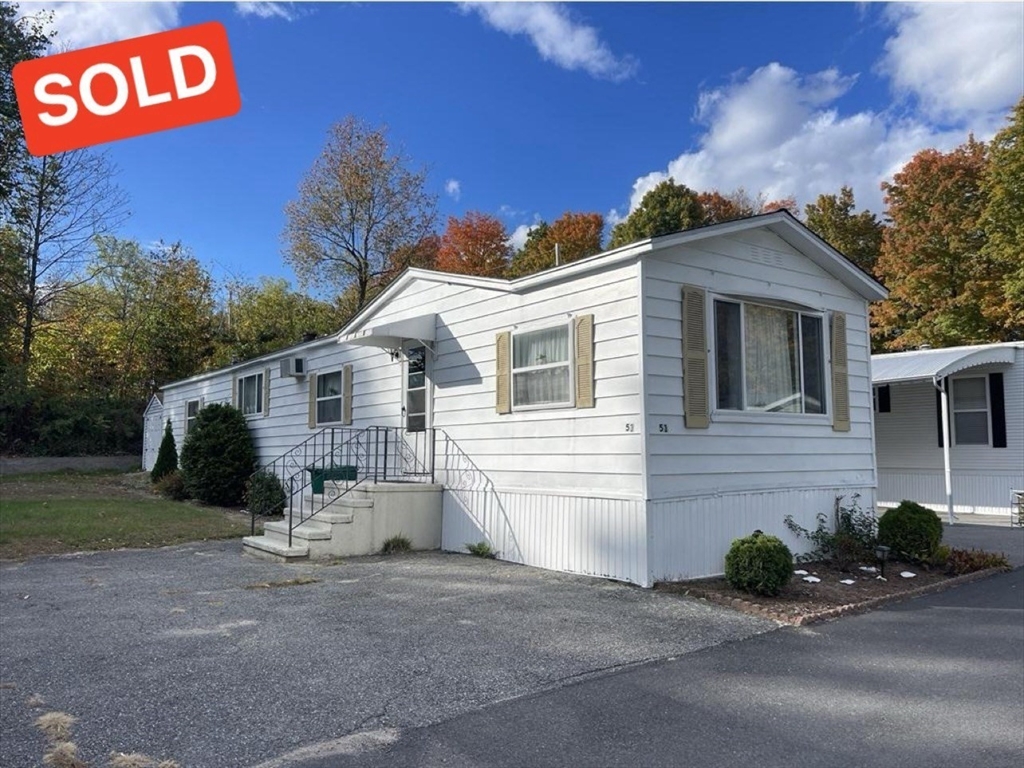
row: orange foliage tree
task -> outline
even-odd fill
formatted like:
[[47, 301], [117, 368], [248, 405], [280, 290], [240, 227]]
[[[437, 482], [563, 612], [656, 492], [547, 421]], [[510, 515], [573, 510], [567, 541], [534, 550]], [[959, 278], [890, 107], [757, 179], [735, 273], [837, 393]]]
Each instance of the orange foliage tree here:
[[598, 213], [579, 213], [568, 211], [549, 225], [543, 222], [532, 230], [523, 248], [514, 255], [508, 271], [509, 277], [518, 277], [535, 273], [555, 266], [555, 251], [557, 246], [559, 263], [566, 264], [601, 252], [604, 223], [604, 217]]
[[509, 236], [502, 222], [492, 215], [470, 210], [463, 218], [449, 217], [447, 227], [441, 237], [436, 260], [437, 269], [448, 272], [488, 277], [503, 277], [508, 264], [510, 248], [508, 242]]

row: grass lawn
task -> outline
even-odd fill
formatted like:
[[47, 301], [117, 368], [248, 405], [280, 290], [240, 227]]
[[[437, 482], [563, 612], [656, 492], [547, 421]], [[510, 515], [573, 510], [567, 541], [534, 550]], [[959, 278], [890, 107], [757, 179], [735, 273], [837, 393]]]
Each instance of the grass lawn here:
[[0, 480], [0, 559], [16, 559], [35, 555], [129, 547], [156, 547], [191, 541], [239, 537], [250, 533], [249, 517], [232, 510], [166, 500], [152, 493], [145, 473], [66, 473], [8, 476]]

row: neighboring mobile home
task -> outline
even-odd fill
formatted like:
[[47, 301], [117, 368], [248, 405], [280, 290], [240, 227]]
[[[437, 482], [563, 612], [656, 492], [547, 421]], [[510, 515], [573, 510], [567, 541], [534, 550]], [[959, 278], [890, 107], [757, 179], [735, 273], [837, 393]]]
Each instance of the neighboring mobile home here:
[[1024, 490], [1024, 341], [1006, 343], [921, 350], [872, 356], [872, 369], [874, 386], [879, 504], [889, 506], [907, 498], [946, 514], [1010, 514], [1013, 490]]
[[399, 454], [389, 460], [415, 475], [428, 472], [443, 489], [441, 546], [463, 552], [466, 543], [487, 540], [503, 560], [650, 585], [656, 581], [718, 574], [731, 541], [759, 529], [793, 540], [782, 522], [787, 514], [813, 529], [817, 513], [831, 513], [837, 496], [860, 494], [865, 508], [874, 504], [875, 475], [867, 303], [886, 296], [882, 287], [784, 211], [647, 240], [512, 281], [408, 269], [337, 335], [162, 387], [164, 409], [180, 446], [191, 415], [208, 402], [234, 402], [246, 413], [261, 459], [268, 462], [325, 429], [387, 427], [400, 437]]

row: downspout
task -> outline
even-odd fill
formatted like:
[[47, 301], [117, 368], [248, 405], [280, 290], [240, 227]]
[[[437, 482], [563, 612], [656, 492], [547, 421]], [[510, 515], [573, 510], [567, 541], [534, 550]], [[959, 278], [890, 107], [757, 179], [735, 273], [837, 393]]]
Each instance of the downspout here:
[[951, 443], [949, 417], [949, 407], [947, 385], [947, 378], [939, 379], [933, 376], [933, 384], [939, 391], [941, 395], [941, 408], [943, 443], [944, 473], [946, 497], [947, 502], [948, 524], [953, 525], [955, 521], [952, 485], [951, 460], [950, 451]]

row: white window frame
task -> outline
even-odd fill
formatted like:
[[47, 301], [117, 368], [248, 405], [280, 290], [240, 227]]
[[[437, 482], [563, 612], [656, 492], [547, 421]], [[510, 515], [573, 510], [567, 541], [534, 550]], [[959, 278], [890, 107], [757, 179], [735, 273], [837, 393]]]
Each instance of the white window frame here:
[[[416, 434], [429, 431], [433, 427], [432, 418], [433, 393], [432, 384], [432, 352], [429, 346], [419, 343], [407, 347], [404, 351], [402, 365], [402, 430]], [[410, 431], [408, 427], [408, 420], [409, 416], [408, 407], [409, 385], [408, 352], [418, 348], [424, 349], [424, 384], [422, 388], [424, 395], [424, 426], [423, 430]]]
[[[765, 422], [799, 424], [832, 424], [831, 401], [831, 372], [832, 368], [829, 315], [827, 311], [812, 308], [789, 302], [754, 297], [709, 293], [706, 312], [709, 378], [709, 400], [712, 405], [711, 412], [712, 420], [723, 422]], [[802, 403], [804, 395], [804, 374], [802, 337], [803, 329], [798, 316], [803, 315], [817, 318], [821, 321], [822, 389], [824, 411], [820, 413], [792, 412], [773, 412], [746, 408], [746, 384], [745, 345], [746, 312], [742, 309], [746, 305], [757, 305], [789, 312], [797, 315], [800, 389]], [[740, 340], [743, 359], [740, 372], [743, 409], [727, 409], [718, 407], [717, 334], [716, 308], [718, 301], [740, 305]]]
[[[185, 425], [184, 434], [187, 435], [191, 430], [195, 421], [198, 417], [198, 413], [203, 409], [203, 397], [193, 399], [186, 400], [185, 405]], [[189, 408], [193, 403], [196, 404], [196, 416], [189, 416]]]
[[[542, 325], [533, 325], [512, 329], [509, 349], [509, 375], [510, 401], [513, 412], [523, 412], [549, 410], [571, 409], [575, 407], [575, 344], [572, 319], [565, 323], [549, 323]], [[520, 373], [554, 368], [567, 367], [569, 371], [569, 398], [567, 402], [535, 404], [531, 405], [517, 405], [515, 395], [515, 374]], [[517, 336], [563, 327], [567, 335], [567, 361], [551, 363], [515, 368], [515, 344]]]
[[[264, 386], [265, 388], [264, 371], [258, 372], [238, 377], [238, 382], [237, 387], [238, 407], [246, 418], [256, 418], [264, 416]], [[245, 408], [245, 399], [244, 394], [245, 382], [254, 378], [257, 392], [256, 403], [256, 410], [250, 413], [246, 413]]]
[[[314, 407], [315, 423], [318, 427], [323, 426], [341, 425], [344, 421], [344, 370], [340, 368], [316, 373], [316, 382], [317, 392], [314, 393]], [[319, 406], [321, 402], [325, 402], [338, 399], [339, 405], [339, 419], [335, 421], [321, 421], [319, 417]], [[332, 375], [337, 374], [339, 378], [339, 394], [321, 397], [318, 392], [322, 377]]]
[[[993, 435], [992, 422], [991, 403], [988, 374], [975, 374], [953, 377], [949, 378], [950, 428], [953, 446], [991, 448]], [[982, 379], [985, 398], [985, 406], [987, 439], [985, 443], [976, 442], [966, 443], [960, 443], [956, 431], [956, 413], [979, 413], [983, 410], [979, 408], [957, 408], [955, 392], [956, 388], [955, 382], [970, 379]]]

